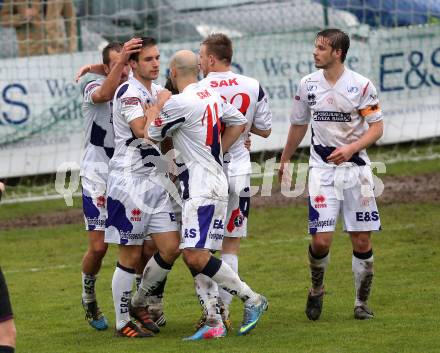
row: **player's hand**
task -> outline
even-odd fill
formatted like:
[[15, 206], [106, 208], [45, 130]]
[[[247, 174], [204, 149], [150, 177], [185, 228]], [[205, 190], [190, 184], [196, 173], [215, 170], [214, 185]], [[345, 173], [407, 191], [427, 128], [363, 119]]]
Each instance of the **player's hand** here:
[[124, 43], [122, 50], [119, 57], [120, 61], [124, 64], [128, 62], [131, 55], [132, 54], [136, 53], [141, 51], [142, 43], [142, 39], [140, 38], [133, 38], [128, 41]]
[[285, 161], [281, 160], [280, 163], [280, 167], [278, 171], [278, 180], [280, 184], [290, 183], [292, 176], [289, 170], [290, 161]]
[[327, 162], [336, 164], [337, 165], [350, 160], [354, 153], [356, 152], [352, 145], [344, 145], [346, 146], [339, 147], [334, 150], [329, 156], [327, 159]]
[[153, 121], [158, 117], [160, 112], [158, 108], [155, 104], [149, 103], [147, 102], [142, 106], [144, 114], [145, 119], [151, 123]]
[[247, 150], [250, 151], [251, 147], [251, 137], [250, 139], [251, 134], [248, 134], [248, 135], [244, 142], [244, 145]]
[[79, 79], [83, 76], [90, 72], [91, 66], [92, 65], [83, 65], [78, 71], [75, 77], [75, 82], [78, 83]]
[[157, 95], [157, 105], [159, 109], [160, 110], [161, 110], [166, 102], [172, 95], [172, 94], [169, 90], [165, 89], [162, 89]]

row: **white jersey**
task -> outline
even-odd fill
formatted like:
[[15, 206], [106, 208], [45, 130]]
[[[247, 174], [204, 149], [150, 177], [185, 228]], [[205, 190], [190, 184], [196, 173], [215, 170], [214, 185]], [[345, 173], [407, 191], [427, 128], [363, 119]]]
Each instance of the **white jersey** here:
[[85, 84], [83, 95], [82, 113], [85, 121], [85, 142], [84, 155], [81, 164], [80, 176], [87, 176], [95, 171], [99, 171], [102, 176], [107, 174], [106, 166], [107, 167], [110, 159], [113, 155], [115, 146], [114, 139], [114, 133], [112, 121], [111, 102], [97, 103], [93, 102], [92, 96], [95, 91], [100, 88], [105, 80], [103, 77]]
[[199, 82], [187, 86], [182, 93], [172, 96], [165, 104], [159, 117], [149, 128], [149, 136], [156, 141], [161, 141], [167, 136], [172, 136], [174, 148], [177, 152], [176, 161], [183, 172], [179, 171], [179, 178], [181, 182], [183, 200], [196, 197], [202, 197], [210, 199], [227, 200], [228, 196], [228, 189], [227, 180], [223, 170], [221, 141], [220, 136], [220, 118], [228, 125], [240, 125], [246, 123], [245, 117], [233, 106], [225, 102], [219, 94]]
[[125, 172], [147, 175], [153, 173], [155, 169], [154, 159], [160, 156], [159, 150], [154, 146], [149, 145], [136, 138], [131, 129], [129, 123], [136, 119], [144, 116], [143, 105], [147, 102], [155, 103], [159, 91], [163, 89], [160, 85], [152, 83], [150, 93], [136, 78], [132, 77], [126, 82], [120, 85], [116, 91], [113, 101], [113, 120], [115, 136], [115, 152], [113, 157], [110, 162], [110, 168], [112, 171]]
[[264, 92], [258, 80], [228, 71], [226, 72], [211, 72], [200, 82], [204, 85], [210, 87], [220, 94], [222, 97], [236, 107], [247, 118], [247, 124], [245, 129], [239, 138], [230, 148], [224, 159], [224, 167], [227, 175], [232, 176], [247, 174], [251, 174], [250, 152], [245, 148], [244, 143], [250, 130], [252, 125], [261, 130], [267, 130], [271, 129], [272, 121], [272, 115]]
[[[376, 89], [370, 80], [355, 72], [346, 68], [342, 75], [333, 87], [328, 83], [324, 76], [323, 70], [317, 71], [304, 77], [301, 81], [294, 100], [291, 124], [300, 125], [308, 124], [311, 119], [312, 138], [310, 151], [310, 166], [314, 167], [331, 166], [337, 165], [327, 163], [327, 158], [335, 148], [355, 142], [368, 130], [368, 124], [382, 119], [382, 114], [379, 105]], [[359, 165], [371, 165], [365, 149], [353, 155], [349, 162]]]

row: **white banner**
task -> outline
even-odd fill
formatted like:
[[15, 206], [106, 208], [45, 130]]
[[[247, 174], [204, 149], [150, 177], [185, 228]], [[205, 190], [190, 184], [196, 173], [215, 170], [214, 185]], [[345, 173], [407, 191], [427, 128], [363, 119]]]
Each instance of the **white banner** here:
[[[83, 119], [81, 115], [81, 93], [78, 85], [73, 82], [74, 73], [82, 65], [100, 61], [100, 52], [84, 52], [75, 54], [3, 60], [0, 71], [0, 177], [19, 176], [54, 172], [62, 162], [80, 162], [83, 144]], [[385, 121], [385, 134], [379, 142], [385, 144], [440, 136], [440, 26], [407, 29], [403, 28], [354, 34], [346, 65], [371, 79], [378, 90]], [[274, 118], [272, 135], [267, 139], [253, 137], [253, 151], [282, 149], [287, 135], [291, 105], [298, 82], [305, 75], [315, 70], [312, 55], [315, 33], [292, 33], [234, 39], [234, 55], [233, 70], [257, 78], [261, 83], [269, 99]], [[169, 58], [177, 49], [189, 49], [198, 52], [199, 42], [173, 44], [165, 43], [160, 45], [162, 61], [162, 76], [158, 83], [164, 83]], [[309, 144], [309, 137], [305, 137], [302, 146]]]

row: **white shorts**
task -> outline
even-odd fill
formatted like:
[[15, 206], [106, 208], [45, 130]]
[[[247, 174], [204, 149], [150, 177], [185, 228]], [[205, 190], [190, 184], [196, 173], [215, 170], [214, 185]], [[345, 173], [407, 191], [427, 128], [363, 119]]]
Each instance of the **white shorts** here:
[[248, 173], [247, 175], [231, 176], [228, 177], [229, 189], [229, 194], [226, 219], [226, 226], [224, 234], [225, 237], [235, 237], [242, 238], [247, 236], [247, 224], [250, 205], [250, 176]]
[[309, 173], [309, 233], [313, 235], [319, 232], [333, 232], [340, 212], [342, 214], [344, 230], [348, 232], [367, 231], [377, 231], [381, 229], [380, 217], [373, 191], [374, 185], [371, 170], [369, 166], [363, 166], [359, 167], [325, 168], [319, 168], [311, 167]]
[[105, 231], [105, 224], [107, 217], [106, 185], [105, 180], [97, 179], [93, 180], [85, 176], [81, 176], [83, 210], [85, 225], [85, 229], [88, 231]]
[[220, 250], [222, 247], [222, 242], [224, 234], [224, 223], [226, 214], [227, 202], [223, 201], [204, 198], [192, 198], [184, 201], [182, 211], [182, 228], [180, 249], [190, 248], [194, 248], [214, 250]]
[[148, 239], [150, 234], [161, 233], [178, 230], [176, 219], [168, 194], [163, 187], [152, 182], [146, 177], [137, 177], [125, 178], [124, 176], [111, 174], [108, 179], [108, 198], [107, 202], [108, 214], [105, 231], [105, 242], [126, 245], [142, 245], [144, 240]]

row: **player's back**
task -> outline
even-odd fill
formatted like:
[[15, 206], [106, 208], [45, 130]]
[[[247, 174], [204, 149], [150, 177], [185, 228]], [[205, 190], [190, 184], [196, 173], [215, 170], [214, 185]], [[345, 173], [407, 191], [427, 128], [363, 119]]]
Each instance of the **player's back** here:
[[186, 171], [181, 172], [179, 176], [183, 187], [183, 198], [200, 197], [227, 199], [227, 183], [222, 164], [222, 150], [220, 136], [220, 118], [223, 114], [223, 102], [220, 96], [212, 90], [199, 83], [195, 83], [187, 86], [182, 93], [172, 96], [166, 103], [159, 118], [150, 129], [150, 137], [161, 139], [167, 135], [172, 136], [174, 148], [177, 152], [176, 160], [181, 169]]
[[251, 172], [249, 151], [245, 148], [244, 143], [251, 128], [252, 124], [256, 123], [261, 130], [267, 130], [271, 128], [271, 114], [264, 91], [259, 83], [256, 79], [229, 71], [223, 72], [211, 72], [200, 82], [219, 93], [225, 100], [233, 105], [246, 117], [247, 123], [245, 129], [237, 141], [232, 145], [228, 151], [228, 158], [225, 158], [225, 165], [228, 175], [234, 175], [247, 174]]
[[[83, 158], [81, 165], [81, 175], [84, 176], [90, 171], [94, 170], [99, 171], [103, 174], [106, 174], [106, 167], [114, 152], [114, 131], [112, 121], [112, 116], [110, 102], [97, 103], [93, 102], [92, 96], [95, 91], [100, 88], [105, 80], [103, 77], [89, 82], [84, 86], [82, 110], [85, 124], [85, 146]], [[98, 163], [104, 163], [100, 166]]]

